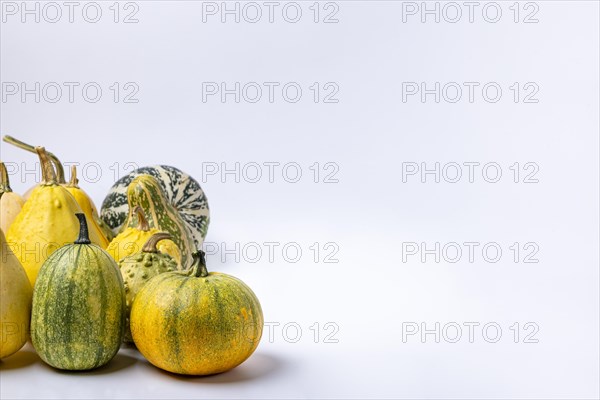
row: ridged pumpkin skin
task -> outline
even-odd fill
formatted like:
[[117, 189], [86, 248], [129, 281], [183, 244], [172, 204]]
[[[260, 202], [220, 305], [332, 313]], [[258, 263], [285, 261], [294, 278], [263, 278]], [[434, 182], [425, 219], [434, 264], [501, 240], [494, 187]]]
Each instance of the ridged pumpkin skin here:
[[26, 343], [29, 338], [29, 328], [31, 311], [32, 293], [32, 289], [24, 269], [20, 264], [18, 260], [7, 245], [3, 232], [0, 229], [0, 359], [9, 356], [16, 352]]
[[[100, 247], [94, 244], [86, 244], [79, 240], [74, 244], [65, 245], [51, 255], [40, 270], [34, 289], [31, 328], [32, 343], [43, 361], [56, 368], [67, 370], [87, 370], [99, 367], [107, 363], [115, 356], [123, 340], [125, 311], [125, 295], [122, 278], [115, 261]], [[83, 214], [79, 214], [85, 221]]]
[[177, 246], [181, 254], [180, 265], [190, 265], [192, 252], [196, 249], [193, 237], [177, 210], [169, 203], [163, 190], [157, 180], [150, 175], [139, 175], [130, 183], [127, 193], [128, 203], [130, 212], [127, 220], [125, 223], [125, 229], [129, 227], [135, 227], [139, 224], [135, 211], [136, 205], [141, 207], [148, 222], [149, 227], [162, 232], [167, 232], [172, 236], [172, 240]]
[[201, 248], [210, 222], [209, 207], [206, 196], [199, 184], [195, 179], [186, 173], [174, 167], [165, 165], [154, 165], [140, 168], [119, 179], [111, 188], [103, 202], [101, 209], [101, 218], [113, 231], [115, 235], [121, 231], [129, 214], [129, 209], [127, 201], [127, 191], [130, 184], [136, 177], [145, 174], [153, 176], [159, 183], [164, 192], [169, 203], [174, 207], [185, 222], [195, 241], [195, 248]]
[[126, 324], [124, 341], [128, 343], [133, 343], [130, 328], [130, 313], [134, 298], [144, 285], [152, 278], [163, 273], [172, 272], [178, 270], [178, 264], [170, 255], [159, 252], [156, 245], [171, 236], [163, 233], [157, 233], [150, 238], [139, 253], [127, 256], [118, 262], [119, 267], [123, 278], [126, 296]]
[[170, 372], [189, 375], [209, 375], [227, 371], [242, 363], [254, 352], [260, 341], [264, 322], [260, 303], [251, 289], [240, 280], [232, 276], [220, 273], [210, 273], [206, 276], [195, 276], [193, 267], [189, 272], [171, 272], [162, 274], [150, 280], [135, 297], [131, 315], [131, 329], [134, 341], [138, 349], [153, 365]]

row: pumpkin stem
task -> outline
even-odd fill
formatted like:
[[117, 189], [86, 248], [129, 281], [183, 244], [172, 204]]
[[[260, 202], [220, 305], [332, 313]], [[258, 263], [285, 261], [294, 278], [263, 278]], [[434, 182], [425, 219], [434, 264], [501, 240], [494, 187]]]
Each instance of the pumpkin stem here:
[[67, 187], [78, 188], [79, 188], [78, 183], [79, 181], [77, 177], [77, 170], [75, 165], [72, 165], [71, 167], [71, 171], [70, 180], [68, 184], [67, 183]]
[[201, 250], [198, 250], [192, 254], [192, 259], [193, 261], [190, 270], [195, 277], [204, 277], [208, 276], [208, 273], [206, 265], [205, 256], [205, 252]]
[[172, 237], [169, 233], [163, 232], [158, 232], [150, 237], [143, 246], [142, 248], [142, 252], [151, 253], [158, 253], [157, 245], [159, 241], [167, 239], [172, 239]]
[[144, 232], [146, 232], [150, 229], [149, 224], [146, 218], [143, 210], [141, 206], [137, 205], [133, 210], [133, 212], [137, 215], [138, 221], [138, 229]]
[[[61, 184], [65, 183], [65, 178], [64, 169], [60, 161], [54, 154], [50, 152], [46, 152], [48, 157], [50, 158], [56, 170], [57, 178], [57, 182]], [[36, 148], [33, 146], [23, 142], [9, 135], [5, 135], [2, 140], [17, 147], [30, 152], [36, 153]]]
[[6, 192], [12, 192], [10, 185], [8, 173], [5, 164], [2, 162], [0, 162], [0, 194], [2, 194]]
[[34, 148], [38, 154], [40, 161], [42, 172], [42, 180], [41, 184], [46, 185], [53, 185], [57, 184], [56, 176], [55, 171], [50, 160], [49, 161], [48, 155], [44, 147], [38, 147]]
[[73, 243], [77, 244], [91, 244], [91, 242], [89, 238], [88, 228], [86, 219], [85, 214], [81, 213], [75, 213], [76, 217], [79, 219], [80, 227], [79, 235], [78, 239]]

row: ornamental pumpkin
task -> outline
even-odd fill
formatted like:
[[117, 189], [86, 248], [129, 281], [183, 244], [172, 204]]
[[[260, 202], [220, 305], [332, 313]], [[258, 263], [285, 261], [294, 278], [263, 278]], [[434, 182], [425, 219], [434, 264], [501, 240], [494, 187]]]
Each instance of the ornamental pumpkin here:
[[[116, 261], [119, 261], [126, 257], [140, 252], [148, 240], [155, 234], [160, 232], [157, 228], [150, 228], [143, 210], [139, 205], [132, 210], [135, 215], [135, 219], [132, 218], [132, 223], [123, 231], [116, 236], [110, 243], [107, 250]], [[177, 265], [181, 265], [181, 253], [177, 245], [169, 238], [169, 240], [162, 240], [158, 247], [158, 251], [170, 255], [175, 261]]]
[[187, 266], [191, 261], [191, 255], [195, 247], [193, 236], [179, 213], [171, 204], [167, 199], [166, 195], [158, 181], [150, 175], [139, 175], [130, 182], [127, 192], [127, 199], [130, 212], [125, 224], [125, 229], [138, 226], [138, 218], [135, 210], [137, 206], [141, 207], [148, 222], [149, 228], [154, 229], [171, 234], [172, 240], [177, 246], [181, 254], [180, 263], [183, 266]]
[[[6, 237], [12, 247], [15, 254], [25, 269], [33, 287], [40, 267], [51, 254], [64, 244], [68, 243], [79, 233], [79, 223], [75, 214], [82, 212], [80, 206], [68, 190], [57, 183], [53, 167], [44, 148], [36, 147], [42, 168], [42, 181], [33, 191], [7, 232]], [[102, 240], [97, 231], [91, 231], [90, 236], [92, 243], [101, 244]]]
[[[47, 151], [47, 156], [51, 161], [55, 169], [57, 183], [65, 187], [76, 199], [82, 210], [86, 215], [88, 224], [91, 230], [96, 230], [101, 240], [100, 244], [104, 249], [113, 237], [112, 231], [107, 227], [99, 216], [96, 207], [91, 199], [84, 190], [78, 186], [78, 182], [76, 174], [76, 168], [73, 164], [71, 168], [71, 180], [68, 184], [65, 180], [65, 175], [63, 166], [59, 159], [52, 153]], [[36, 152], [35, 147], [28, 144], [6, 134], [3, 138], [4, 141], [29, 152]], [[23, 197], [27, 201], [31, 193], [36, 186], [34, 186], [27, 191]]]
[[86, 218], [89, 230], [95, 232], [91, 234], [98, 237], [99, 241], [98, 245], [104, 249], [108, 246], [109, 242], [97, 221], [101, 221], [98, 215], [94, 204], [90, 197], [78, 185], [79, 181], [77, 177], [77, 170], [75, 165], [71, 165], [71, 172], [70, 181], [66, 184], [64, 186], [73, 196], [81, 208]]
[[27, 341], [29, 337], [29, 327], [31, 311], [32, 293], [32, 289], [24, 269], [7, 244], [3, 231], [0, 229], [0, 358], [6, 357], [18, 351]]
[[165, 195], [166, 200], [177, 212], [188, 228], [194, 240], [195, 248], [200, 248], [206, 236], [209, 223], [209, 208], [206, 196], [198, 182], [188, 174], [172, 166], [159, 165], [138, 168], [120, 179], [112, 186], [101, 207], [101, 217], [116, 235], [122, 230], [130, 213], [127, 201], [128, 187], [135, 178], [143, 174], [152, 176], [158, 181]]
[[123, 339], [125, 320], [125, 295], [123, 283], [117, 264], [107, 252], [90, 241], [85, 215], [79, 212], [77, 216], [80, 226], [79, 236], [74, 243], [63, 246], [52, 254], [42, 266], [34, 288], [31, 327], [32, 343], [42, 360], [55, 368], [67, 370], [89, 370], [106, 364], [115, 356]]
[[6, 232], [22, 208], [24, 203], [23, 198], [18, 194], [12, 191], [6, 167], [4, 163], [0, 161], [0, 229]]
[[172, 238], [168, 233], [159, 232], [152, 235], [144, 245], [141, 252], [125, 257], [118, 263], [124, 282], [126, 297], [126, 325], [124, 342], [133, 343], [129, 326], [131, 306], [136, 295], [143, 286], [152, 278], [162, 273], [174, 271], [178, 270], [178, 264], [170, 255], [159, 252], [156, 245], [161, 241]]
[[153, 278], [139, 291], [134, 300], [131, 313], [131, 330], [134, 341], [139, 351], [154, 365], [164, 370], [180, 374], [195, 375], [206, 375], [219, 373], [232, 369], [247, 359], [258, 346], [262, 333], [264, 321], [260, 304], [256, 296], [250, 288], [240, 280], [230, 275], [207, 271], [203, 252], [193, 253], [193, 263], [188, 270], [163, 273]]

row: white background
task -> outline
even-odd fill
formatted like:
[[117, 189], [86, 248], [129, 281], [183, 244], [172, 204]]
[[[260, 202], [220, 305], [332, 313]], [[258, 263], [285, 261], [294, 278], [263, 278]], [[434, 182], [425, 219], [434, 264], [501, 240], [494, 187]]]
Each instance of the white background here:
[[[256, 23], [204, 14], [202, 1], [137, 1], [136, 23], [122, 23], [123, 16], [136, 9], [121, 3], [118, 24], [110, 2], [99, 2], [103, 15], [97, 24], [84, 21], [81, 2], [70, 24], [66, 5], [58, 22], [3, 12], [1, 31], [1, 132], [54, 151], [64, 162], [80, 162], [81, 185], [99, 206], [114, 180], [128, 171], [128, 165], [171, 164], [195, 176], [207, 193], [211, 210], [209, 269], [237, 275], [256, 291], [273, 332], [266, 331], [257, 352], [236, 370], [209, 378], [186, 378], [164, 373], [148, 364], [133, 348], [124, 349], [108, 366], [89, 373], [61, 373], [44, 365], [29, 346], [0, 364], [1, 398], [242, 398], [251, 397], [306, 398], [599, 398], [599, 262], [598, 165], [599, 9], [597, 1], [520, 3], [516, 24], [513, 2], [497, 2], [502, 12], [498, 23], [487, 22], [482, 13], [485, 1], [475, 8], [472, 23], [461, 1], [462, 19], [450, 24], [455, 11], [439, 3], [442, 16], [438, 24], [432, 15], [408, 15], [411, 5], [400, 2], [337, 1], [333, 6], [320, 2], [319, 23], [314, 22], [313, 2], [298, 2], [303, 14], [296, 24], [282, 18], [283, 2], [276, 8], [272, 24], [261, 1], [262, 19]], [[271, 104], [266, 87], [258, 103], [211, 96], [203, 102], [203, 82], [280, 83]], [[35, 183], [36, 157], [3, 143], [0, 158], [10, 166], [13, 189], [22, 193]], [[65, 89], [59, 102], [49, 102], [56, 92], [22, 97], [6, 93], [7, 84], [79, 82], [72, 104]], [[437, 104], [433, 95], [403, 97], [403, 82], [425, 82], [429, 89], [455, 81], [463, 87], [462, 99], [451, 104], [456, 92], [446, 92]], [[460, 243], [464, 254], [457, 262], [449, 262], [455, 253], [422, 256], [405, 251], [412, 242], [434, 248], [435, 244]], [[433, 175], [402, 176], [409, 162], [432, 169], [437, 161], [443, 173], [438, 184]], [[297, 82], [304, 92], [297, 103], [286, 102], [280, 91], [286, 82]], [[81, 96], [81, 86], [94, 81], [104, 90], [98, 102], [90, 103]], [[481, 249], [485, 243], [497, 243], [503, 254], [498, 262], [485, 261]], [[493, 81], [503, 90], [497, 103], [482, 98], [482, 86]], [[138, 86], [137, 103], [123, 103], [123, 85], [129, 81]], [[323, 103], [323, 85], [330, 82], [338, 86], [337, 103]], [[240, 175], [205, 175], [213, 167], [233, 169], [240, 162]], [[408, 326], [436, 330], [440, 335], [406, 335]], [[494, 184], [494, 169], [481, 173], [485, 163], [499, 166], [503, 176]], [[534, 183], [524, 183], [528, 161], [535, 168]], [[472, 103], [463, 82], [478, 82]], [[470, 183], [465, 162], [480, 162]], [[471, 263], [464, 242], [479, 242]], [[451, 183], [456, 171], [449, 162], [463, 165], [461, 180]], [[122, 88], [117, 104], [109, 87], [116, 81]], [[310, 86], [319, 81], [322, 91], [315, 104]], [[322, 23], [337, 4], [336, 23]], [[264, 163], [279, 162], [272, 180]], [[522, 100], [533, 86], [539, 89], [528, 104]], [[254, 184], [255, 162], [262, 166], [262, 177]], [[265, 242], [278, 242], [271, 260]], [[471, 340], [465, 322], [477, 323]], [[462, 336], [454, 343], [456, 323], [462, 327]], [[537, 23], [524, 23], [523, 18], [533, 12]], [[537, 263], [523, 262], [533, 249]], [[510, 246], [519, 242], [518, 262]], [[502, 331], [496, 343], [492, 343], [497, 325]], [[509, 88], [518, 81], [520, 98]], [[486, 7], [488, 20], [495, 17], [493, 8]], [[296, 262], [294, 248], [299, 247], [303, 253]], [[521, 172], [515, 182], [514, 162]], [[239, 258], [222, 250], [236, 249]], [[302, 177], [292, 184], [299, 167]]]

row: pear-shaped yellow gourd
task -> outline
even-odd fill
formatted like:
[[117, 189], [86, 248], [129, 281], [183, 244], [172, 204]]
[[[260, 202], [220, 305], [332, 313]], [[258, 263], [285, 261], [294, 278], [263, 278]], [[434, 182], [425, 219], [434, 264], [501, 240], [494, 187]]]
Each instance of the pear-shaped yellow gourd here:
[[[157, 228], [150, 228], [144, 213], [140, 206], [136, 206], [131, 211], [136, 217], [137, 222], [127, 227], [112, 240], [106, 250], [117, 262], [133, 254], [140, 253], [144, 245], [152, 236], [160, 232]], [[158, 251], [169, 255], [175, 260], [178, 265], [181, 265], [181, 253], [177, 245], [171, 239], [161, 240], [157, 247]]]
[[0, 161], [0, 229], [6, 232], [22, 208], [24, 201], [20, 195], [12, 191], [10, 184], [6, 167], [4, 163]]
[[[57, 183], [67, 188], [73, 195], [85, 214], [90, 230], [96, 230], [99, 235], [104, 239], [100, 246], [105, 248], [114, 236], [111, 230], [101, 219], [93, 202], [89, 196], [79, 187], [74, 166], [71, 167], [71, 182], [66, 183], [64, 169], [61, 162], [53, 153], [46, 151], [47, 156], [51, 161], [55, 169]], [[35, 153], [35, 147], [28, 144], [6, 134], [3, 138], [4, 141], [24, 150]], [[23, 194], [24, 201], [27, 200], [37, 185], [36, 185]]]
[[32, 287], [23, 268], [11, 250], [6, 241], [3, 231], [0, 229], [0, 331], [1, 335], [0, 346], [0, 358], [4, 358], [18, 351], [27, 341], [29, 337], [29, 330], [32, 300]]
[[109, 243], [97, 221], [100, 220], [95, 206], [89, 196], [78, 186], [78, 182], [76, 166], [72, 164], [71, 169], [71, 175], [69, 183], [64, 186], [73, 196], [81, 208], [86, 217], [89, 232], [90, 236], [96, 234], [100, 239], [101, 243], [97, 243], [104, 249], [106, 249]]
[[[8, 231], [6, 237], [16, 256], [23, 266], [32, 285], [35, 283], [39, 269], [46, 259], [56, 250], [63, 245], [71, 242], [73, 237], [76, 237], [79, 231], [79, 222], [75, 214], [83, 212], [77, 202], [67, 189], [57, 183], [53, 167], [43, 147], [36, 147], [42, 168], [42, 182], [34, 189]], [[94, 230], [90, 234], [90, 238], [93, 243], [100, 245], [102, 240]]]

